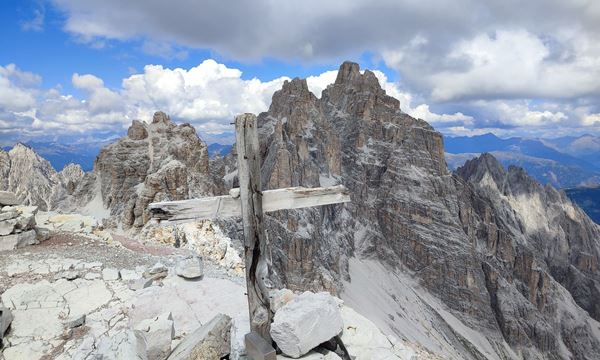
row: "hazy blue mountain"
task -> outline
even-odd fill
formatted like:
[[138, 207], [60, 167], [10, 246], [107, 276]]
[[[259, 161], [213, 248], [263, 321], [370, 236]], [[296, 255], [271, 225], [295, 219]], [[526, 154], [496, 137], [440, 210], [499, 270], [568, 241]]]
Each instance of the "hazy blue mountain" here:
[[231, 149], [232, 149], [232, 145], [226, 145], [217, 143], [213, 143], [213, 144], [208, 145], [208, 152], [210, 157], [212, 157], [216, 155], [224, 156], [230, 153]]
[[[504, 166], [515, 165], [525, 168], [536, 180], [542, 183], [550, 183], [557, 187], [563, 188], [594, 184], [600, 184], [600, 167], [593, 155], [597, 138], [590, 135], [586, 137], [551, 139], [529, 139], [516, 137], [503, 139], [491, 134], [469, 137], [446, 137], [444, 141], [449, 169], [455, 169], [463, 164], [467, 160], [485, 152], [492, 153]], [[565, 148], [571, 149], [569, 153], [560, 151]], [[596, 152], [596, 157], [600, 156], [600, 152]]]
[[597, 167], [600, 167], [600, 137], [588, 134], [576, 137], [564, 137], [552, 139], [547, 139], [541, 140], [547, 145], [567, 154], [584, 160], [592, 164]]
[[579, 188], [565, 189], [565, 191], [570, 198], [575, 202], [586, 212], [589, 217], [597, 223], [600, 224], [600, 187], [583, 187]]

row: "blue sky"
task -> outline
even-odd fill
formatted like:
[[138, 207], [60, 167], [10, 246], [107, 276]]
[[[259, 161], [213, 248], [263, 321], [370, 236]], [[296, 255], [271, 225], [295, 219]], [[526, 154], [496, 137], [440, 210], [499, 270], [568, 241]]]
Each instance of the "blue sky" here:
[[61, 141], [90, 142], [121, 135], [133, 118], [148, 120], [154, 110], [165, 110], [177, 121], [191, 122], [206, 140], [230, 142], [228, 123], [235, 112], [267, 110], [271, 95], [287, 77], [306, 77], [316, 95], [334, 78], [334, 71], [343, 60], [354, 60], [364, 68], [376, 70], [383, 88], [401, 101], [401, 110], [428, 121], [446, 135], [468, 135], [492, 132], [500, 136], [557, 136], [600, 132], [600, 4], [593, 0], [554, 1], [531, 0], [525, 7], [517, 1], [432, 0], [428, 1], [308, 1], [301, 3], [235, 0], [226, 5], [217, 0], [193, 1], [44, 0], [32, 1], [4, 0], [0, 5], [0, 48], [0, 145], [51, 138]]

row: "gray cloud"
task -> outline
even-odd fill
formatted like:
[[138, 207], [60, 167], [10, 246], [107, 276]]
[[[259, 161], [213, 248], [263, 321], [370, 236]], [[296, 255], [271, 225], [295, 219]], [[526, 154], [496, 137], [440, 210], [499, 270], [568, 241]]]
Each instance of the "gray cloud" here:
[[[437, 101], [493, 97], [574, 97], [600, 93], [598, 86], [592, 86], [579, 77], [593, 68], [592, 77], [600, 76], [598, 64], [589, 61], [600, 54], [600, 4], [597, 0], [496, 0], [483, 2], [478, 0], [394, 1], [389, 0], [325, 1], [309, 0], [301, 2], [276, 1], [212, 0], [207, 1], [175, 0], [167, 2], [159, 0], [132, 1], [108, 0], [52, 0], [67, 15], [66, 30], [87, 40], [144, 38], [150, 50], [157, 50], [157, 43], [167, 50], [169, 42], [193, 48], [208, 48], [226, 56], [249, 61], [270, 57], [291, 60], [327, 62], [360, 55], [366, 51], [381, 55], [388, 66], [398, 70], [404, 81], [416, 91], [429, 94]], [[485, 73], [498, 73], [497, 69], [514, 70], [515, 77], [529, 83], [505, 86], [506, 78], [500, 79]], [[498, 62], [486, 68], [469, 48], [481, 47]], [[537, 87], [530, 82], [557, 73], [550, 83]], [[573, 75], [573, 84], [559, 92], [555, 83], [567, 80]], [[521, 60], [532, 56], [537, 62], [528, 68]], [[507, 50], [513, 53], [509, 58], [500, 56]], [[462, 89], [453, 89], [455, 81]]]

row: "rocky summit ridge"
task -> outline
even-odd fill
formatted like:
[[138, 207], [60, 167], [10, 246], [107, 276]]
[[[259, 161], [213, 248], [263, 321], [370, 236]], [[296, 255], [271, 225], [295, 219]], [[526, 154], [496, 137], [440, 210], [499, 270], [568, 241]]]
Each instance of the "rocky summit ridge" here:
[[[272, 250], [275, 287], [296, 290], [330, 291], [377, 325], [385, 333], [449, 359], [600, 359], [600, 311], [598, 303], [600, 288], [600, 228], [561, 192], [539, 184], [518, 167], [505, 168], [491, 155], [483, 154], [452, 173], [446, 167], [442, 135], [427, 123], [402, 112], [399, 101], [385, 93], [374, 74], [351, 62], [342, 63], [335, 81], [317, 97], [309, 91], [306, 80], [296, 78], [285, 83], [274, 95], [269, 110], [258, 115], [263, 187], [267, 189], [295, 186], [311, 187], [344, 184], [352, 196], [352, 203], [299, 210], [280, 211], [267, 217], [267, 230]], [[92, 172], [85, 174], [72, 167], [57, 173], [46, 169], [43, 161], [23, 150], [23, 161], [0, 151], [0, 173], [9, 175], [0, 179], [0, 189], [16, 192], [24, 201], [69, 211], [98, 212], [107, 227], [127, 229], [148, 239], [171, 239], [176, 244], [185, 227], [160, 230], [148, 223], [147, 205], [152, 201], [182, 199], [225, 192], [236, 184], [235, 146], [232, 154], [209, 161], [206, 147], [189, 124], [175, 125], [166, 114], [157, 112], [150, 124], [134, 121], [126, 136], [101, 150]], [[238, 248], [242, 237], [239, 220], [219, 222]], [[43, 184], [43, 196], [32, 196], [33, 182]], [[31, 182], [18, 184], [25, 171], [35, 171]]]

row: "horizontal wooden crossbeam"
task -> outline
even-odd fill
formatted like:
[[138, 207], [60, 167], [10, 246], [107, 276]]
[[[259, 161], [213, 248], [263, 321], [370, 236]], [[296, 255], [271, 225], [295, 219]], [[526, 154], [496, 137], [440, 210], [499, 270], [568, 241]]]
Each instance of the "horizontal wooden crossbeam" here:
[[[184, 200], [152, 203], [148, 207], [152, 217], [161, 221], [174, 222], [182, 222], [205, 219], [241, 216], [241, 206], [239, 196], [239, 189], [235, 188], [230, 191], [230, 195]], [[350, 202], [350, 196], [346, 188], [342, 184], [337, 186], [312, 188], [296, 187], [262, 191], [262, 204], [264, 213], [287, 209], [294, 209], [308, 207]]]

